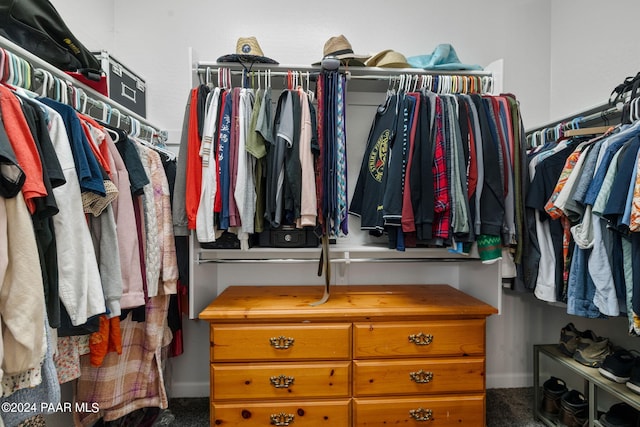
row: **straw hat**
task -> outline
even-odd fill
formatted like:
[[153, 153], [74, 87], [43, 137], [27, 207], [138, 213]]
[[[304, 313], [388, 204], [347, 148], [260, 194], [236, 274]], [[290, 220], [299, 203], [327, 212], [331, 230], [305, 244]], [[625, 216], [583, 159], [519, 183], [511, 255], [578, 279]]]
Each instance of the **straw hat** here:
[[380, 52], [373, 56], [368, 60], [366, 61], [365, 65], [369, 67], [394, 68], [413, 68], [407, 61], [406, 57], [400, 53], [391, 49], [387, 49]]
[[242, 37], [238, 39], [236, 46], [236, 53], [225, 55], [218, 58], [216, 62], [229, 62], [252, 63], [258, 62], [261, 63], [278, 64], [278, 62], [265, 56], [255, 36], [249, 37]]
[[[340, 60], [344, 65], [360, 66], [364, 66], [364, 62], [370, 55], [358, 55], [354, 53], [351, 45], [344, 35], [340, 35], [332, 37], [325, 42], [323, 50], [323, 58], [335, 58]], [[320, 65], [321, 61], [312, 64], [315, 65]]]

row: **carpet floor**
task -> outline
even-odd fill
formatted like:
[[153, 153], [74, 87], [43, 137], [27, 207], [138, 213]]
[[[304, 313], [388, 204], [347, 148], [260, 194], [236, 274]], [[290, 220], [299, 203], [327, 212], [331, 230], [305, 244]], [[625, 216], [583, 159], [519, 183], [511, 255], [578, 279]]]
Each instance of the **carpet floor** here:
[[[487, 415], [487, 427], [530, 427], [545, 426], [533, 419], [533, 388], [511, 388], [509, 389], [487, 389], [486, 407]], [[204, 427], [209, 425], [209, 398], [176, 398], [170, 400], [169, 407], [158, 419], [154, 424], [155, 427]]]

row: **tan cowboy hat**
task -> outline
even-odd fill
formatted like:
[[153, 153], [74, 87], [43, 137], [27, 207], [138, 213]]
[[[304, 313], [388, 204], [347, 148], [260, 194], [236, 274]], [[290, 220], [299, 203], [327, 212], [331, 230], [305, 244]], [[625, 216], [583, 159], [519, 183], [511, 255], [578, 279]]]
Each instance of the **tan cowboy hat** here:
[[222, 56], [217, 59], [217, 62], [229, 62], [252, 63], [258, 62], [261, 63], [278, 64], [278, 62], [265, 56], [255, 36], [250, 37], [242, 37], [238, 39], [236, 46], [236, 53]]
[[396, 51], [390, 49], [386, 49], [376, 54], [366, 61], [365, 65], [369, 67], [394, 68], [413, 68], [407, 61], [406, 57], [402, 54]]
[[[335, 58], [340, 60], [344, 65], [360, 66], [364, 66], [364, 62], [370, 55], [358, 55], [354, 53], [351, 45], [344, 35], [340, 35], [332, 37], [326, 41], [323, 50], [323, 58]], [[321, 61], [312, 64], [315, 65], [320, 65]]]

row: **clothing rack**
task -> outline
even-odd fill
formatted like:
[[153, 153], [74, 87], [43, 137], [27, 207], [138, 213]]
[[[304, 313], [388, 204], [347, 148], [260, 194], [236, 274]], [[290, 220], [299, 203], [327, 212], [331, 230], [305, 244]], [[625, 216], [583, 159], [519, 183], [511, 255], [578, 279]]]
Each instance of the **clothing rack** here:
[[[118, 103], [103, 95], [87, 85], [77, 80], [35, 55], [4, 37], [0, 37], [0, 47], [9, 53], [27, 62], [32, 71], [33, 80], [39, 81], [42, 86], [46, 78], [52, 77], [61, 88], [67, 88], [67, 93], [75, 94], [75, 96], [68, 96], [69, 104], [78, 110], [85, 109], [85, 113], [95, 118], [111, 125], [125, 125], [130, 134], [134, 133], [151, 141], [165, 142], [168, 133], [151, 124], [148, 120]], [[25, 85], [15, 84], [26, 89]]]
[[[348, 80], [354, 80], [376, 84], [386, 83], [389, 88], [395, 85], [404, 84], [415, 86], [421, 77], [436, 78], [441, 77], [450, 82], [454, 81], [456, 77], [463, 79], [473, 78], [477, 80], [477, 85], [484, 92], [490, 92], [493, 87], [493, 75], [492, 71], [464, 70], [427, 70], [416, 68], [396, 68], [364, 67], [340, 67], [339, 70], [345, 74]], [[214, 75], [219, 77], [222, 69], [228, 69], [231, 76], [245, 76], [249, 79], [254, 78], [256, 73], [260, 76], [271, 77], [282, 77], [286, 78], [297, 73], [300, 79], [307, 79], [314, 82], [323, 69], [319, 66], [281, 65], [255, 63], [248, 66], [240, 63], [223, 63], [203, 61], [195, 62], [193, 71], [201, 83], [209, 83]], [[467, 84], [460, 80], [460, 87]]]
[[622, 114], [622, 103], [619, 103], [614, 106], [608, 103], [603, 103], [573, 114], [536, 127], [532, 128], [526, 130], [527, 145], [531, 147], [535, 138], [543, 136], [545, 140], [557, 140], [563, 132], [588, 126], [595, 126], [601, 124], [608, 125], [620, 119]]

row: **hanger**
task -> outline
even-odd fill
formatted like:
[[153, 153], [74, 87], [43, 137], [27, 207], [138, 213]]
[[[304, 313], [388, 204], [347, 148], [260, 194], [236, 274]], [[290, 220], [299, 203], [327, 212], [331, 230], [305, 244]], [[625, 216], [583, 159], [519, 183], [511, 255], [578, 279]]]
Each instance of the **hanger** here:
[[[80, 90], [80, 102], [81, 102], [80, 106], [80, 110], [82, 114], [86, 114], [87, 103], [88, 97], [84, 91], [82, 90]], [[84, 100], [82, 100], [82, 96], [84, 95]]]
[[114, 143], [116, 143], [120, 141], [120, 137], [119, 133], [107, 127], [102, 128], [108, 133]]
[[116, 127], [120, 129], [121, 129], [121, 121], [122, 115], [120, 111], [118, 109], [114, 108], [113, 111], [113, 113], [117, 113], [117, 118]]
[[310, 73], [308, 70], [306, 73], [307, 95], [309, 99], [309, 100], [312, 104], [315, 100], [315, 92], [310, 89]]
[[611, 128], [610, 126], [600, 126], [596, 127], [591, 127], [576, 129], [569, 129], [564, 132], [564, 136], [568, 137], [577, 136], [595, 135], [607, 133]]
[[206, 68], [205, 77], [205, 82], [206, 86], [211, 87], [213, 86], [211, 79], [211, 77], [212, 69], [209, 67]]
[[109, 104], [105, 103], [103, 103], [102, 120], [105, 123], [109, 123], [111, 119], [112, 112], [112, 108]]
[[[176, 154], [170, 150], [158, 145], [154, 144], [153, 140], [155, 136], [159, 136], [155, 129], [147, 125], [142, 125], [139, 120], [138, 120], [133, 117], [129, 117], [131, 124], [131, 129], [129, 135], [138, 143], [155, 151], [163, 154], [169, 158], [169, 160], [176, 160]], [[146, 140], [140, 137], [140, 133], [143, 127], [144, 127], [150, 140]]]

